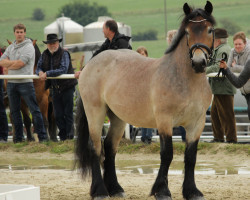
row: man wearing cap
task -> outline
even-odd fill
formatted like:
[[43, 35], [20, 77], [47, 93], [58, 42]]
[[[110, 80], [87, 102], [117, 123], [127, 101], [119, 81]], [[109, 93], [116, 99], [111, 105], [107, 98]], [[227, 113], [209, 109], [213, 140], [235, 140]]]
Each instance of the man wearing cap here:
[[[38, 105], [36, 100], [35, 91], [33, 83], [33, 79], [8, 79], [7, 90], [10, 106], [11, 114], [15, 128], [15, 132], [14, 143], [23, 142], [23, 125], [22, 116], [20, 111], [21, 97], [22, 97], [28, 106], [31, 112], [33, 118], [35, 131], [38, 135], [39, 140], [40, 142], [47, 141], [47, 134], [44, 125], [42, 116]], [[0, 65], [3, 67], [8, 69], [8, 75], [33, 75], [34, 66], [35, 60], [35, 50], [32, 41], [26, 37], [26, 27], [22, 24], [18, 24], [14, 26], [14, 33], [16, 40], [10, 45], [7, 48], [0, 60]]]
[[[236, 124], [234, 110], [234, 95], [236, 91], [235, 87], [231, 84], [227, 78], [220, 77], [212, 77], [214, 78], [209, 78], [209, 82], [212, 90], [213, 95], [213, 100], [211, 108], [211, 114], [212, 126], [214, 138], [211, 142], [224, 142], [224, 134], [226, 137], [226, 141], [230, 143], [237, 143], [236, 128]], [[220, 68], [219, 66], [220, 62], [218, 61], [224, 58], [222, 54], [226, 54], [228, 59], [231, 49], [227, 42], [228, 35], [226, 30], [221, 28], [216, 28], [215, 30], [214, 51], [213, 58], [211, 62], [206, 69], [206, 74], [218, 72]]]
[[75, 90], [75, 86], [77, 83], [77, 79], [51, 79], [47, 80], [47, 77], [55, 77], [64, 74], [74, 74], [74, 70], [72, 66], [71, 59], [69, 52], [62, 48], [61, 48], [59, 44], [62, 40], [57, 38], [59, 37], [55, 34], [47, 34], [47, 41], [42, 41], [47, 45], [47, 49], [43, 52], [38, 62], [37, 67], [36, 74], [38, 74], [41, 80], [45, 80], [46, 80], [46, 84], [46, 89], [51, 88], [52, 94], [53, 106], [57, 125], [59, 129], [59, 136], [61, 141], [68, 139], [73, 139], [72, 131], [71, 130], [73, 126], [73, 95]]

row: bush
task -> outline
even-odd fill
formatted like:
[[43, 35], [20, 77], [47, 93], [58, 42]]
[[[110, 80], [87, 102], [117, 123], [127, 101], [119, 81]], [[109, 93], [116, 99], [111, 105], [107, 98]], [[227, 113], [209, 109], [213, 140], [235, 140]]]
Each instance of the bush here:
[[222, 25], [222, 27], [226, 29], [229, 35], [233, 35], [238, 32], [241, 31], [241, 27], [237, 24], [231, 21], [231, 20], [226, 19], [222, 19], [219, 21]]
[[62, 13], [63, 13], [65, 17], [70, 17], [71, 19], [84, 26], [88, 24], [97, 20], [99, 16], [111, 16], [106, 7], [102, 6], [98, 6], [97, 3], [93, 3], [91, 6], [88, 2], [80, 3], [82, 2], [76, 2], [68, 4], [67, 4], [62, 7], [59, 12], [57, 16], [57, 17], [61, 17]]
[[132, 41], [136, 41], [149, 40], [157, 40], [157, 31], [155, 30], [147, 30], [149, 31], [142, 32], [136, 33], [138, 34], [133, 35], [132, 39], [134, 40]]
[[42, 9], [38, 8], [36, 8], [35, 10], [34, 8], [33, 15], [32, 19], [35, 20], [40, 21], [44, 20], [45, 16], [45, 15]]

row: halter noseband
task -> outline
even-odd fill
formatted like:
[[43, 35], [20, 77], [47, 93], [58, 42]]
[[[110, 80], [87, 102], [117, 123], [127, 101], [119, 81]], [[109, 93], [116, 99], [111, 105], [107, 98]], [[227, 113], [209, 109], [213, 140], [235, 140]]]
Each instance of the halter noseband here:
[[[189, 55], [191, 60], [192, 60], [194, 53], [197, 49], [200, 49], [204, 54], [207, 60], [207, 61], [211, 60], [213, 54], [214, 48], [212, 44], [212, 46], [210, 49], [207, 45], [200, 43], [195, 43], [197, 44], [193, 44], [189, 49]], [[196, 23], [200, 23], [207, 20], [208, 19], [204, 19], [200, 20], [196, 20], [198, 21], [193, 20], [189, 20], [189, 22]], [[214, 45], [214, 29], [213, 31], [213, 43]], [[189, 48], [188, 37], [187, 39], [187, 45]], [[206, 49], [207, 53], [203, 50]]]

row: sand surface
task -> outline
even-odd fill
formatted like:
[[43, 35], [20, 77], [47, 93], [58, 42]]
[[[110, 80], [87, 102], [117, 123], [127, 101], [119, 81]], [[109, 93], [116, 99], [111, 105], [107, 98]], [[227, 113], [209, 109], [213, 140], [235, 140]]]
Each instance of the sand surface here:
[[[40, 187], [41, 200], [90, 200], [89, 191], [91, 179], [83, 180], [81, 178], [77, 171], [44, 169], [34, 169], [20, 170], [0, 169], [0, 184], [22, 184], [38, 186]], [[203, 193], [207, 200], [250, 200], [250, 173], [247, 174], [218, 175], [214, 174], [197, 174], [195, 177], [197, 186]], [[149, 196], [150, 191], [156, 177], [156, 174], [145, 174], [121, 173], [118, 173], [118, 179], [121, 185], [124, 189], [126, 193], [126, 199], [141, 200], [149, 200], [154, 198]], [[206, 160], [217, 164], [222, 167], [229, 166], [234, 166], [238, 165], [243, 166], [250, 166], [250, 160], [248, 156], [236, 155], [226, 155], [218, 153], [215, 155], [198, 155], [198, 161]], [[69, 153], [58, 155], [47, 153], [37, 153], [29, 154], [0, 152], [0, 157], [9, 157], [15, 159], [16, 157], [25, 159], [28, 158], [52, 159], [73, 160], [73, 154]], [[183, 198], [181, 194], [182, 189], [183, 175], [169, 175], [169, 186], [173, 200], [182, 200]], [[155, 154], [135, 154], [131, 155], [125, 154], [117, 154], [117, 161], [130, 160], [150, 160], [155, 161], [159, 160], [159, 155]], [[174, 160], [181, 161], [183, 160], [183, 156], [174, 156]], [[116, 198], [110, 198], [115, 200]]]

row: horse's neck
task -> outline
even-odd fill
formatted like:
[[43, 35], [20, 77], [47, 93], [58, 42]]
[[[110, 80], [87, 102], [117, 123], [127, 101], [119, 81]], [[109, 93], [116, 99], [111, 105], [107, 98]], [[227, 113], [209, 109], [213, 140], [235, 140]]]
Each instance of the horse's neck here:
[[34, 65], [33, 74], [35, 74], [37, 67], [37, 65]]
[[177, 65], [175, 66], [181, 68], [183, 70], [185, 70], [189, 71], [192, 66], [191, 65], [191, 61], [189, 55], [189, 49], [187, 45], [186, 37], [183, 37], [180, 42], [176, 49], [173, 53], [173, 55], [175, 59]]

